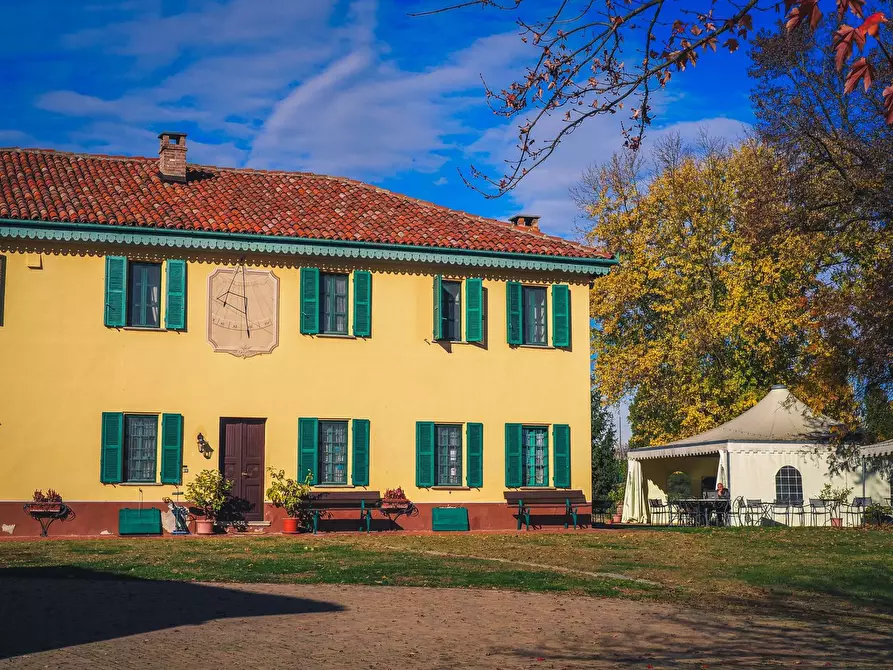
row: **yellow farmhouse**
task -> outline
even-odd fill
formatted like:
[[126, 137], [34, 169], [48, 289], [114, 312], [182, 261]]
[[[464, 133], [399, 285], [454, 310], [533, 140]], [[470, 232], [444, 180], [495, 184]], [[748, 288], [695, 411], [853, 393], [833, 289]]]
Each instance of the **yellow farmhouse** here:
[[418, 511], [398, 522], [405, 528], [432, 528], [440, 509], [456, 510], [472, 529], [516, 527], [517, 512], [506, 493], [531, 491], [578, 492], [591, 499], [588, 286], [615, 262], [609, 254], [541, 233], [533, 215], [501, 222], [454, 211], [347, 179], [316, 175], [187, 165], [185, 134], [162, 133], [158, 158], [129, 158], [14, 149], [0, 149], [0, 522], [15, 535], [36, 534], [41, 526], [22, 510], [36, 489], [59, 491], [74, 514], [51, 527], [51, 534], [118, 533], [122, 509], [159, 509], [201, 470], [220, 469], [234, 484], [233, 495], [245, 503], [244, 518], [258, 530], [280, 531], [282, 514], [264, 501], [271, 466], [299, 479], [310, 471], [316, 492], [377, 494], [401, 486]]

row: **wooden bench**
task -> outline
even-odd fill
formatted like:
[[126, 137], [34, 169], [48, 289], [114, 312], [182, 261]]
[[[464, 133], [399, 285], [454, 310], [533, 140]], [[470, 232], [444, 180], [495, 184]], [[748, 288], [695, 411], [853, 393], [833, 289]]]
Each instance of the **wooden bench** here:
[[[504, 496], [508, 505], [512, 507], [517, 507], [518, 513], [518, 522], [517, 529], [521, 530], [522, 516], [525, 522], [527, 530], [529, 530], [531, 509], [536, 508], [565, 506], [565, 517], [572, 518], [574, 528], [578, 528], [578, 509], [588, 504], [582, 490], [524, 490], [522, 491], [505, 491]], [[563, 526], [568, 529], [568, 518]]]
[[313, 531], [315, 535], [318, 531], [319, 518], [321, 513], [336, 510], [359, 510], [361, 526], [359, 530], [362, 531], [364, 522], [366, 533], [370, 532], [371, 528], [372, 510], [381, 507], [382, 499], [379, 491], [328, 491], [312, 493], [310, 499], [310, 508], [313, 513]]

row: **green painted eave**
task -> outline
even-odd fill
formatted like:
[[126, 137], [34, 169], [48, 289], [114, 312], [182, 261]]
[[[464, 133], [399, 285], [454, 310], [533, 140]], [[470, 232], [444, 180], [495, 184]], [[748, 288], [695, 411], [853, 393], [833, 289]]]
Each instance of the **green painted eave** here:
[[0, 218], [0, 238], [63, 242], [115, 244], [235, 252], [244, 252], [427, 263], [477, 267], [562, 272], [590, 275], [606, 275], [617, 259], [579, 258], [517, 253], [346, 241], [269, 236], [254, 234], [138, 227], [102, 224], [55, 222]]

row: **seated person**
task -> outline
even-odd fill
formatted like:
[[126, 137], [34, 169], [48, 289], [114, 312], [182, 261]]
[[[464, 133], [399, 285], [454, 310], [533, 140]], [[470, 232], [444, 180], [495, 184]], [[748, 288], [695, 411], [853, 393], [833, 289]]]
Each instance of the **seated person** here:
[[719, 482], [716, 487], [716, 494], [718, 498], [729, 498], [729, 492], [722, 482]]

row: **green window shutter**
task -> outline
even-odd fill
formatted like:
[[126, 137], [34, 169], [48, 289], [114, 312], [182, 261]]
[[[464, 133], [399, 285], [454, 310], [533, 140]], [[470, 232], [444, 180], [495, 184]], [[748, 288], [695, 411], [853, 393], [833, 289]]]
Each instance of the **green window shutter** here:
[[318, 268], [301, 268], [301, 275], [300, 299], [301, 303], [300, 318], [300, 330], [302, 334], [319, 334], [319, 309], [320, 277]]
[[433, 486], [435, 477], [435, 459], [434, 455], [435, 435], [435, 424], [431, 422], [416, 422], [416, 485], [421, 488]]
[[353, 447], [352, 460], [352, 483], [356, 486], [369, 486], [370, 435], [370, 421], [366, 419], [353, 419], [352, 424]]
[[441, 340], [443, 336], [442, 298], [442, 275], [435, 275], [433, 283], [433, 340]]
[[506, 304], [507, 326], [507, 342], [511, 345], [518, 345], [522, 344], [522, 287], [520, 283], [509, 281], [506, 286]]
[[161, 443], [161, 483], [180, 485], [182, 476], [183, 416], [179, 414], [162, 414]]
[[467, 486], [474, 488], [479, 488], [483, 486], [483, 424], [479, 423], [467, 423], [467, 430]]
[[303, 481], [308, 471], [313, 473], [311, 484], [315, 485], [318, 481], [318, 418], [299, 418], [298, 425], [298, 481]]
[[371, 337], [371, 309], [372, 277], [370, 271], [354, 271], [354, 298], [353, 331], [354, 336], [359, 337]]
[[127, 291], [127, 259], [124, 257], [106, 256], [105, 296], [104, 322], [107, 327], [124, 327], [126, 323]]
[[123, 478], [123, 451], [124, 429], [124, 414], [117, 412], [103, 412], [102, 417], [101, 460], [101, 471], [100, 482], [105, 483], [120, 483]]
[[569, 488], [571, 484], [570, 447], [570, 426], [563, 424], [555, 424], [553, 428], [554, 454], [554, 486], [561, 488]]
[[478, 278], [471, 278], [466, 280], [465, 284], [466, 290], [466, 299], [465, 303], [466, 309], [466, 342], [483, 342], [483, 298], [482, 279]]
[[552, 285], [553, 346], [558, 347], [566, 347], [570, 346], [570, 305], [569, 286], [564, 284]]
[[166, 293], [165, 328], [173, 330], [186, 330], [186, 294], [187, 290], [186, 261], [178, 259], [168, 259], [166, 263]]
[[6, 255], [0, 255], [0, 327], [4, 326], [4, 312], [5, 300], [6, 278]]
[[521, 447], [522, 439], [522, 428], [520, 424], [505, 424], [505, 484], [507, 488], [516, 488], [522, 486], [522, 451]]

